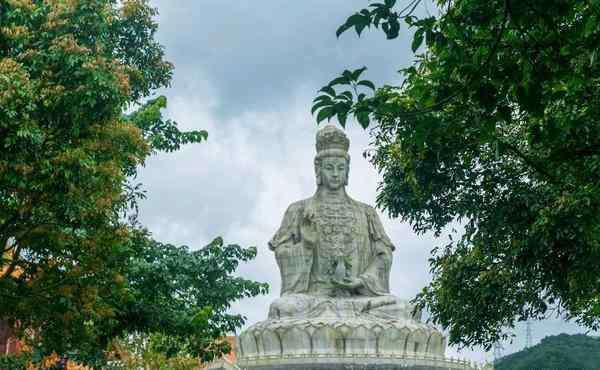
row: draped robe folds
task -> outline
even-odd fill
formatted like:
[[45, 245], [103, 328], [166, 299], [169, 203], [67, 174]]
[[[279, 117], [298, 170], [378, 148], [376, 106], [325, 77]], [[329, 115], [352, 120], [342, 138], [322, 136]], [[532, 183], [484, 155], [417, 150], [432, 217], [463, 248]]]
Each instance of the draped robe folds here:
[[379, 218], [373, 207], [354, 200], [346, 196], [341, 202], [334, 203], [319, 199], [316, 196], [294, 203], [287, 209], [280, 227], [269, 243], [270, 249], [274, 251], [281, 275], [281, 296], [296, 294], [315, 296], [336, 296], [336, 288], [332, 281], [331, 266], [335, 259], [348, 261], [346, 276], [360, 280], [363, 286], [351, 293], [354, 296], [381, 296], [389, 294], [389, 277], [394, 247], [384, 230]]

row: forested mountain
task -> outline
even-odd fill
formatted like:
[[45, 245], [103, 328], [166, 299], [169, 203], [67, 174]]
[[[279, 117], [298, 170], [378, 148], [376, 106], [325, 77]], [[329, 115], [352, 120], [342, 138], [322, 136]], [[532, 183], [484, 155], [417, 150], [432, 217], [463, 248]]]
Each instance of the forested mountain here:
[[560, 334], [556, 336], [550, 336], [545, 338], [538, 344], [534, 346], [501, 358], [495, 365], [495, 369], [500, 370], [530, 370], [534, 369], [573, 370], [577, 369], [594, 370], [600, 369], [600, 338], [581, 334], [575, 335]]

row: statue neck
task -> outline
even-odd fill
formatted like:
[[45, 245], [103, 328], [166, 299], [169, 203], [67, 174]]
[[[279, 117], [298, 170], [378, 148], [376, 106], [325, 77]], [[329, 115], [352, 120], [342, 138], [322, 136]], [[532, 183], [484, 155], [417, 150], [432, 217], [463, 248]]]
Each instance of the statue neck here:
[[348, 197], [345, 190], [345, 186], [335, 190], [326, 188], [325, 186], [320, 186], [317, 190], [317, 197], [318, 197], [322, 199], [333, 200], [346, 200]]

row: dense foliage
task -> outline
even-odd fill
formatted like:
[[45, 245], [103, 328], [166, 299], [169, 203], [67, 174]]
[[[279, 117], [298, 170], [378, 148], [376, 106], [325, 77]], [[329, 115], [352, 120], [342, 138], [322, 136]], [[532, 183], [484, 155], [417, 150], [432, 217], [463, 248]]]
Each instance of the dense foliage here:
[[244, 316], [228, 313], [230, 303], [239, 299], [266, 293], [268, 286], [232, 275], [240, 263], [253, 259], [256, 255], [256, 248], [242, 248], [237, 245], [224, 245], [222, 238], [217, 238], [205, 247], [191, 252], [187, 247], [160, 243], [152, 239], [145, 232], [137, 231], [133, 238], [133, 246], [125, 277], [131, 296], [121, 310], [113, 319], [117, 325], [115, 334], [144, 333], [148, 332], [162, 334], [154, 337], [153, 349], [169, 357], [186, 354], [193, 355], [207, 361], [212, 360], [214, 356], [230, 350], [227, 342], [218, 340], [225, 333], [233, 332], [244, 324]]
[[537, 345], [507, 356], [502, 358], [494, 364], [494, 368], [498, 370], [519, 370], [542, 369], [561, 369], [584, 370], [591, 370], [600, 368], [600, 338], [596, 338], [584, 335], [574, 335], [560, 334], [562, 335], [546, 337]]
[[103, 362], [108, 344], [113, 338], [133, 333], [161, 333], [173, 341], [189, 343], [195, 354], [209, 357], [224, 349], [211, 342], [242, 324], [244, 318], [225, 314], [229, 302], [243, 296], [255, 295], [267, 288], [263, 285], [230, 276], [239, 262], [254, 257], [255, 250], [223, 245], [220, 238], [199, 251], [155, 242], [136, 222], [137, 200], [144, 196], [141, 186], [135, 182], [138, 167], [154, 152], [177, 150], [183, 144], [200, 142], [208, 137], [205, 131], [180, 132], [175, 122], [163, 119], [160, 110], [167, 104], [164, 96], [148, 100], [157, 88], [169, 86], [173, 66], [164, 60], [163, 49], [154, 39], [157, 25], [153, 19], [156, 12], [145, 0], [0, 0], [0, 319], [8, 321], [31, 348], [34, 361], [54, 351], [88, 363]]
[[3, 356], [0, 356], [0, 369], [24, 369], [27, 365], [30, 360], [29, 356], [11, 355], [7, 355]]
[[371, 132], [374, 147], [366, 153], [383, 176], [377, 203], [391, 215], [410, 222], [418, 233], [433, 231], [438, 235], [454, 227], [465, 232], [447, 245], [435, 249], [431, 264], [434, 279], [415, 300], [430, 310], [433, 321], [450, 330], [450, 343], [490, 346], [519, 320], [544, 317], [553, 308], [591, 329], [600, 328], [600, 1], [550, 0], [436, 0], [438, 15], [418, 17], [420, 0], [398, 4], [393, 0], [367, 5], [338, 28], [338, 35], [352, 28], [359, 34], [367, 28], [380, 28], [390, 40], [398, 37], [401, 23], [405, 23], [414, 31], [412, 45], [416, 61], [400, 71], [405, 78], [401, 86], [374, 87], [370, 81], [360, 79], [365, 68], [345, 72], [322, 89], [313, 106], [318, 122], [336, 117], [343, 126], [350, 115]]
[[140, 369], [173, 370], [198, 370], [205, 367], [200, 362], [198, 358], [184, 351], [174, 356], [171, 353], [168, 357], [161, 345], [165, 340], [165, 337], [159, 333], [154, 333], [150, 335], [131, 335], [127, 338], [114, 342], [111, 348], [111, 359], [107, 370], [136, 370]]

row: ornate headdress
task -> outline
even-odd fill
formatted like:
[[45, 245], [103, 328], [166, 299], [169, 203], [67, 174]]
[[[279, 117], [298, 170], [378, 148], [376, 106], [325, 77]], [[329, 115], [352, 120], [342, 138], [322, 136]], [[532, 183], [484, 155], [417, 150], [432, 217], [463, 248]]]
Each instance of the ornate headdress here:
[[317, 132], [316, 139], [316, 144], [317, 158], [321, 158], [331, 156], [340, 156], [348, 158], [349, 140], [344, 131], [332, 125], [328, 125]]

